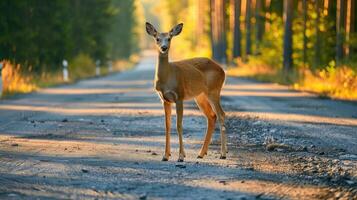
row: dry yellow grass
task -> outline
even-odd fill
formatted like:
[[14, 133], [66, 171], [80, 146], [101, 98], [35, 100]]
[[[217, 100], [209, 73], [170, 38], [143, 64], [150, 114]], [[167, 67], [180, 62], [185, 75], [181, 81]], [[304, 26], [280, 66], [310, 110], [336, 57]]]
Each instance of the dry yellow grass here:
[[330, 69], [332, 70], [320, 70], [314, 73], [309, 70], [303, 70], [302, 72], [303, 76], [300, 78], [299, 82], [294, 84], [293, 87], [295, 89], [314, 92], [320, 94], [318, 95], [327, 96], [337, 99], [353, 100], [357, 100], [357, 74], [350, 68], [346, 66], [341, 66], [341, 67]]
[[37, 89], [36, 85], [32, 83], [33, 77], [31, 76], [27, 76], [23, 75], [22, 70], [20, 65], [14, 65], [7, 61], [3, 61], [4, 65], [4, 67], [2, 71], [3, 87], [3, 95], [7, 95], [15, 93], [26, 93], [31, 92]]
[[291, 85], [293, 89], [312, 92], [324, 97], [329, 97], [334, 99], [349, 100], [357, 100], [357, 74], [353, 69], [347, 66], [333, 67], [330, 66], [325, 69], [313, 71], [310, 69], [300, 69], [290, 74], [288, 78], [276, 68], [260, 63], [250, 63], [246, 64], [238, 60], [238, 67], [228, 69], [228, 76], [234, 76], [254, 78], [263, 81], [276, 82]]
[[251, 77], [259, 75], [264, 75], [271, 76], [277, 74], [277, 69], [271, 67], [263, 63], [256, 61], [255, 61], [252, 63], [245, 63], [240, 59], [236, 59], [235, 61], [239, 67], [229, 68], [227, 72], [229, 76], [234, 76]]
[[[52, 72], [43, 72], [37, 75], [31, 71], [31, 67], [25, 69], [19, 64], [13, 64], [6, 60], [2, 61], [4, 65], [2, 72], [3, 86], [3, 97], [14, 95], [13, 94], [33, 92], [39, 88], [51, 86], [66, 83], [63, 79], [61, 70]], [[80, 61], [79, 64], [73, 61], [73, 66], [70, 65], [69, 71], [70, 81], [71, 82], [81, 79], [90, 77], [95, 76], [95, 64], [93, 63], [83, 62], [83, 58], [79, 57]], [[113, 63], [113, 72], [118, 72], [127, 70], [133, 67], [135, 63], [139, 62], [140, 57], [137, 55], [133, 55], [127, 60], [118, 60]], [[108, 74], [109, 72], [107, 67], [101, 67], [101, 74], [104, 75]], [[93, 62], [90, 59], [89, 62]]]

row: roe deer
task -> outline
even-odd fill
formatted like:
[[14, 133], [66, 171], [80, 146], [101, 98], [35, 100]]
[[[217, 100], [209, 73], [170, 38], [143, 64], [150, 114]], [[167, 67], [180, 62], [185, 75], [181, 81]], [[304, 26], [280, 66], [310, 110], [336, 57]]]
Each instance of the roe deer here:
[[167, 33], [159, 33], [150, 23], [146, 22], [146, 32], [155, 39], [158, 52], [158, 61], [156, 67], [155, 78], [154, 82], [156, 90], [162, 101], [165, 113], [166, 139], [165, 153], [163, 157], [162, 161], [167, 161], [170, 156], [170, 139], [171, 117], [171, 104], [176, 102], [176, 110], [177, 120], [176, 125], [179, 138], [179, 155], [178, 162], [183, 162], [185, 155], [183, 144], [182, 132], [183, 104], [183, 100], [189, 100], [194, 98], [196, 103], [207, 119], [207, 126], [206, 135], [201, 149], [197, 158], [202, 158], [207, 154], [208, 146], [211, 141], [212, 134], [215, 128], [216, 120], [218, 117], [221, 135], [221, 159], [225, 159], [227, 150], [224, 120], [225, 114], [220, 103], [220, 93], [225, 80], [225, 71], [215, 62], [208, 58], [195, 58], [173, 62], [169, 62], [168, 58], [168, 54], [172, 37], [180, 34], [183, 27], [182, 23], [178, 24]]

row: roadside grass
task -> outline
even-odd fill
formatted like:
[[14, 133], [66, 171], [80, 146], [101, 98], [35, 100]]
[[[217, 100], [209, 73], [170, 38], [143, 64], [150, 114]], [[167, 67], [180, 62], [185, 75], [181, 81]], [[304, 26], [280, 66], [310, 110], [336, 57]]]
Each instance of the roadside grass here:
[[[46, 71], [39, 73], [33, 71], [31, 67], [24, 67], [18, 64], [14, 64], [6, 60], [2, 61], [4, 65], [2, 72], [3, 89], [2, 98], [6, 98], [14, 95], [19, 94], [29, 93], [37, 90], [41, 88], [49, 87], [58, 85], [65, 84], [73, 83], [79, 80], [94, 77], [96, 76], [95, 71], [95, 63], [89, 56], [85, 55], [79, 55], [74, 59], [69, 62], [69, 81], [64, 81], [62, 69], [54, 71]], [[129, 59], [125, 60], [119, 60], [115, 61], [112, 65], [112, 73], [114, 73], [132, 69], [139, 60], [139, 55], [132, 55]], [[100, 75], [103, 76], [110, 74], [109, 69], [107, 64], [101, 66], [100, 71]]]
[[[2, 77], [3, 87], [3, 96], [1, 97], [5, 97], [15, 93], [28, 93], [38, 89], [37, 85], [33, 83], [33, 76], [27, 76], [22, 72], [24, 71], [19, 64], [11, 64], [11, 63], [7, 61], [3, 61]], [[26, 69], [27, 73], [32, 74], [31, 72], [31, 68], [27, 68], [29, 69]]]
[[333, 62], [323, 69], [318, 69], [314, 70], [307, 68], [303, 68], [295, 69], [287, 75], [282, 72], [282, 70], [277, 67], [273, 67], [263, 63], [262, 61], [252, 59], [252, 61], [245, 63], [240, 60], [236, 60], [238, 67], [230, 67], [227, 72], [229, 76], [245, 77], [267, 82], [273, 82], [281, 84], [288, 85], [293, 89], [315, 93], [320, 97], [344, 100], [357, 100], [357, 70], [353, 68], [354, 64], [345, 64], [336, 68]]

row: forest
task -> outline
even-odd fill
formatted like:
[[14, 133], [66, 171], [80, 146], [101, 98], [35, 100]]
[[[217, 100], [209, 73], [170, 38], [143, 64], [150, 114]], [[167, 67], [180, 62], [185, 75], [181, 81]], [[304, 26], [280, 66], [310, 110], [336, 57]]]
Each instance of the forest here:
[[276, 82], [290, 85], [294, 88], [316, 92], [322, 96], [329, 96], [334, 98], [351, 99], [357, 99], [357, 83], [356, 74], [357, 58], [356, 54], [357, 50], [356, 17], [357, 6], [354, 0], [234, 0], [201, 0], [197, 1], [187, 0], [180, 1], [168, 0], [152, 9], [157, 13], [161, 11], [158, 17], [163, 30], [169, 30], [173, 24], [184, 22], [183, 36], [173, 42], [174, 55], [187, 56], [210, 56], [228, 67], [228, 73], [235, 76], [251, 77], [259, 80]]
[[133, 200], [172, 199], [238, 200], [304, 200], [357, 199], [357, 0], [0, 0], [0, 199], [110, 199]]
[[150, 48], [151, 41], [144, 33], [144, 22], [149, 21], [164, 31], [168, 31], [177, 23], [184, 22], [184, 32], [172, 42], [171, 58], [182, 59], [195, 56], [203, 56], [210, 57], [222, 64], [231, 76], [240, 76], [289, 85], [295, 89], [314, 92], [323, 97], [353, 100], [357, 99], [357, 55], [357, 23], [356, 16], [357, 6], [354, 0], [177, 0], [127, 0], [123, 1], [111, 0], [75, 0], [71, 1], [55, 0], [51, 1], [39, 0], [2, 0], [0, 4], [2, 15], [0, 19], [0, 59], [12, 65], [3, 69], [5, 93], [29, 92], [41, 87], [63, 82], [61, 75], [62, 62], [65, 58], [69, 63], [71, 81], [94, 76], [96, 63], [100, 65], [102, 74], [107, 74], [107, 64], [113, 62], [118, 70], [132, 66], [143, 48]]
[[0, 59], [12, 63], [3, 69], [5, 92], [30, 92], [38, 86], [47, 85], [51, 82], [55, 84], [61, 82], [62, 60], [68, 60], [72, 80], [93, 76], [95, 72], [95, 62], [100, 60], [101, 66], [106, 66], [108, 61], [116, 61], [120, 59], [128, 60], [129, 57], [139, 51], [138, 39], [139, 37], [137, 16], [140, 11], [138, 1], [132, 0], [119, 1], [113, 0], [75, 0], [71, 1], [57, 0], [1, 0], [0, 5], [1, 12], [0, 25]]

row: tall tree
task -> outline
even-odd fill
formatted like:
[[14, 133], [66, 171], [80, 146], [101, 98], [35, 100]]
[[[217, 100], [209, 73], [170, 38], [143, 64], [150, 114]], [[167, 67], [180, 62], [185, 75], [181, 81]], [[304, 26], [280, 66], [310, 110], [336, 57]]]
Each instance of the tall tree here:
[[233, 0], [233, 5], [232, 3], [234, 15], [233, 20], [234, 20], [233, 25], [233, 58], [241, 57], [241, 35], [240, 24], [241, 6], [241, 0]]
[[[107, 35], [106, 41], [107, 41], [109, 48], [109, 58], [112, 59], [127, 58], [136, 51], [137, 45], [134, 45], [138, 42], [137, 39], [138, 35], [134, 31], [136, 23], [135, 16], [132, 14], [135, 13], [134, 0], [116, 1], [112, 0], [112, 10], [113, 18], [111, 22], [112, 28], [110, 32]], [[125, 12], [122, 11], [123, 8], [125, 8]], [[125, 30], [123, 29], [125, 26]]]
[[271, 8], [270, 6], [271, 13], [274, 13], [279, 16], [283, 16], [283, 12], [284, 8], [285, 0], [270, 0], [272, 1], [271, 4]]
[[[132, 51], [131, 47], [138, 46], [133, 41], [135, 34], [133, 34], [132, 27], [135, 23], [132, 10], [134, 0], [130, 0], [116, 4], [119, 1], [109, 0], [75, 0], [71, 1], [57, 0], [46, 1], [42, 0], [2, 0], [0, 3], [0, 10], [2, 10], [2, 15], [0, 18], [0, 30], [2, 31], [0, 35], [0, 59], [7, 59], [23, 66], [31, 66], [33, 71], [37, 73], [43, 71], [55, 71], [61, 69], [60, 63], [64, 59], [70, 60], [81, 54], [85, 54], [94, 59], [105, 59], [112, 50], [108, 44], [107, 36], [114, 30], [112, 28], [120, 29], [117, 33], [125, 33], [124, 37], [120, 37], [123, 35], [114, 35], [121, 41], [115, 43], [115, 47], [122, 50], [127, 58]], [[120, 10], [121, 17], [119, 20], [124, 23], [117, 24], [118, 19], [114, 19], [113, 6], [116, 10]]]
[[270, 22], [271, 12], [271, 0], [266, 0], [265, 3], [265, 31], [268, 31], [270, 29], [270, 25], [271, 21]]
[[[326, 58], [328, 62], [332, 60], [336, 60], [336, 34], [337, 27], [336, 26], [337, 19], [336, 21], [337, 11], [337, 1], [335, 0], [326, 0], [328, 5], [327, 6], [327, 15], [325, 18], [329, 25], [328, 27], [328, 31], [326, 32], [329, 36], [328, 35], [329, 40], [322, 43], [324, 45], [323, 50], [324, 48], [324, 53], [322, 54], [326, 55]], [[325, 50], [329, 49], [328, 50], [328, 51]]]
[[337, 0], [337, 4], [336, 21], [336, 64], [339, 66], [343, 57], [343, 31], [345, 15], [345, 0]]
[[246, 54], [247, 56], [251, 54], [251, 2], [252, 1], [248, 0], [246, 2], [246, 13], [245, 20], [246, 36], [246, 49], [245, 47]]
[[346, 5], [346, 18], [345, 23], [346, 21], [345, 30], [345, 38], [346, 42], [344, 50], [346, 57], [348, 57], [350, 52], [350, 40], [351, 28], [353, 28], [353, 20], [352, 20], [354, 16], [354, 0], [347, 0]]
[[215, 3], [216, 0], [210, 0], [210, 36], [211, 42], [212, 56], [214, 60], [219, 61], [218, 50], [218, 46], [217, 42], [218, 38], [217, 28], [216, 11], [217, 13]]
[[197, 26], [196, 33], [195, 37], [194, 39], [193, 44], [195, 47], [198, 43], [199, 45], [199, 38], [204, 34], [204, 30], [205, 8], [205, 2], [202, 0], [198, 0], [196, 3], [197, 15], [196, 28]]
[[226, 0], [220, 0], [218, 5], [217, 5], [220, 12], [219, 13], [219, 21], [220, 37], [219, 41], [220, 45], [220, 62], [224, 64], [226, 64], [227, 60], [226, 49], [227, 51], [227, 47], [226, 30]]
[[292, 31], [293, 11], [293, 0], [284, 0], [284, 15], [283, 13], [284, 19], [284, 36], [283, 55], [283, 68], [285, 73], [287, 73], [291, 70], [293, 66], [292, 53]]
[[[357, 5], [356, 0], [351, 0], [351, 19], [350, 23], [351, 25], [350, 32], [351, 30], [351, 35], [355, 35], [354, 36], [356, 39], [357, 25], [357, 13], [356, 15], [357, 9]], [[353, 45], [355, 46], [351, 46], [350, 53], [351, 57], [353, 55], [356, 55], [357, 51], [357, 45]]]
[[211, 0], [211, 27], [213, 58], [217, 61], [223, 63], [227, 62], [226, 53], [226, 41], [225, 20], [225, 0]]
[[303, 61], [304, 67], [306, 67], [307, 57], [307, 37], [306, 33], [307, 29], [307, 0], [303, 0], [302, 2], [303, 16]]
[[264, 23], [263, 0], [256, 0], [255, 15], [256, 22], [255, 25], [255, 42], [256, 50], [255, 54], [259, 54], [259, 46], [262, 41], [263, 37], [264, 29]]
[[321, 0], [315, 0], [315, 10], [316, 14], [315, 23], [315, 49], [314, 62], [314, 66], [316, 67], [320, 65], [320, 45], [321, 43], [319, 25], [320, 27], [320, 14]]

